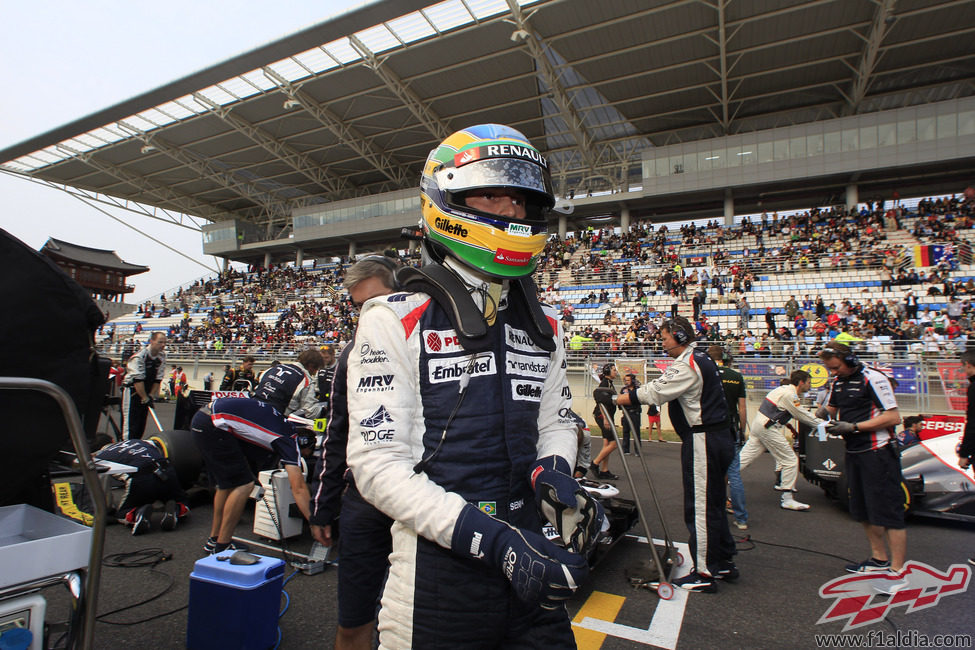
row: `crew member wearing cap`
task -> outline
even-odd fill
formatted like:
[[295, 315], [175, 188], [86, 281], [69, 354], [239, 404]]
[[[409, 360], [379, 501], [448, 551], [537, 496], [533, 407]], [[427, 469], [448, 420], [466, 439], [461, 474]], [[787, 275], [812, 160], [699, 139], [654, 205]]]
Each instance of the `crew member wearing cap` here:
[[[676, 317], [661, 325], [662, 348], [674, 361], [659, 378], [638, 388], [636, 394], [640, 403], [668, 404], [670, 420], [682, 441], [681, 454], [684, 494], [684, 517], [689, 533], [689, 546], [694, 568], [690, 574], [673, 581], [674, 585], [687, 590], [710, 592], [716, 591], [716, 580], [736, 580], [739, 572], [733, 560], [736, 550], [725, 513], [725, 485], [727, 471], [734, 457], [735, 443], [728, 421], [728, 411], [723, 386], [715, 363], [709, 356], [693, 347], [695, 337], [693, 328], [686, 318]], [[629, 395], [619, 396], [617, 404], [625, 406], [629, 403]]]

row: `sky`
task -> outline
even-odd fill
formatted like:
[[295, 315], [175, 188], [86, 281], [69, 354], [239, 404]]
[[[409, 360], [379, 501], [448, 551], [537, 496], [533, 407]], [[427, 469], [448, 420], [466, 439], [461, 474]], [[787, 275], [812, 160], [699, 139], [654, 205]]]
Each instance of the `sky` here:
[[[0, 150], [289, 34], [368, 3], [357, 0], [285, 0], [273, 3], [266, 0], [171, 0], [165, 3], [144, 2], [43, 0], [24, 2], [0, 0], [5, 26], [0, 43], [0, 87], [5, 95], [0, 112]], [[137, 288], [125, 300], [135, 304], [208, 274], [207, 268], [178, 255], [59, 190], [0, 173], [0, 226], [36, 250], [50, 237], [85, 246], [116, 251], [124, 261], [151, 267], [151, 271], [128, 279]], [[122, 210], [99, 205], [120, 219], [187, 254], [210, 269], [218, 268], [218, 260], [202, 254], [201, 234]]]

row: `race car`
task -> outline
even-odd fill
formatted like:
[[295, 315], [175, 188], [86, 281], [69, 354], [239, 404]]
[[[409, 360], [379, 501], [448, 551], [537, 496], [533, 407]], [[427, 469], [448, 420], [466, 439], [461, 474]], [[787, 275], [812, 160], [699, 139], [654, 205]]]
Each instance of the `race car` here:
[[[972, 469], [961, 470], [956, 453], [964, 428], [964, 417], [952, 415], [925, 416], [924, 425], [917, 440], [900, 448], [903, 484], [908, 513], [913, 515], [975, 521], [975, 476]], [[845, 445], [841, 436], [823, 434], [815, 429], [802, 428], [798, 437], [798, 448], [801, 472], [808, 481], [819, 486], [846, 509], [847, 493], [844, 471], [845, 459]]]

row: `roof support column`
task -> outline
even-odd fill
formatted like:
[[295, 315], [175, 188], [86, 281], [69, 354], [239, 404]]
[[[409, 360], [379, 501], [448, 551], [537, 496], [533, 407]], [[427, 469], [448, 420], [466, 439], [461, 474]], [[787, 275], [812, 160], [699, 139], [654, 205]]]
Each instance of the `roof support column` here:
[[560, 241], [564, 241], [566, 239], [567, 229], [567, 218], [565, 214], [559, 214], [558, 221], [558, 236]]
[[295, 266], [299, 268], [302, 266], [304, 259], [304, 252], [302, 248], [298, 248], [296, 254]]
[[859, 202], [858, 191], [858, 185], [851, 183], [846, 188], [846, 207], [848, 212], [855, 210]]
[[271, 253], [272, 252], [268, 251], [264, 253], [264, 261], [263, 265], [264, 269], [269, 269], [271, 264]]
[[348, 253], [349, 261], [353, 260], [356, 254], [356, 243], [354, 240], [349, 242]]
[[628, 206], [624, 205], [621, 207], [620, 220], [620, 225], [623, 235], [629, 230], [630, 226], [630, 210]]
[[734, 226], [734, 201], [730, 187], [725, 189], [724, 204], [724, 222], [726, 226]]

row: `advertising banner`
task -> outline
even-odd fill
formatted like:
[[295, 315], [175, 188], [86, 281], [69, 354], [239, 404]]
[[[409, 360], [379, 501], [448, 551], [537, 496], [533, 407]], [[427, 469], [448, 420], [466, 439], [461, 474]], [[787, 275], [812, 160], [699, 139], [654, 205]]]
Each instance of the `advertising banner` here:
[[926, 441], [948, 435], [951, 435], [960, 437], [964, 430], [966, 416], [958, 415], [927, 415], [924, 420], [922, 429], [919, 434], [922, 441]]

